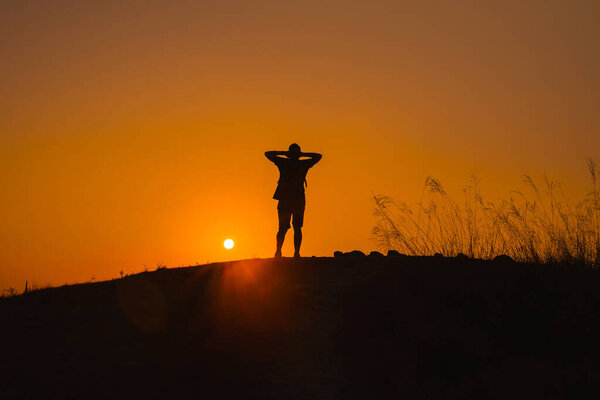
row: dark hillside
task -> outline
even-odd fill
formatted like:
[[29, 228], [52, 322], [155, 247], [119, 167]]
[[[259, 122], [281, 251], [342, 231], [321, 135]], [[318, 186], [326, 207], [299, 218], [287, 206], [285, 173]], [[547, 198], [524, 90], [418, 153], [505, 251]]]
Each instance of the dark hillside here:
[[308, 399], [317, 398], [427, 398], [530, 399], [597, 398], [600, 391], [600, 272], [580, 267], [547, 266], [431, 257], [355, 257], [240, 261], [143, 273], [112, 281], [47, 289], [0, 300], [0, 315], [2, 319], [0, 359], [0, 397], [5, 398], [234, 398]]

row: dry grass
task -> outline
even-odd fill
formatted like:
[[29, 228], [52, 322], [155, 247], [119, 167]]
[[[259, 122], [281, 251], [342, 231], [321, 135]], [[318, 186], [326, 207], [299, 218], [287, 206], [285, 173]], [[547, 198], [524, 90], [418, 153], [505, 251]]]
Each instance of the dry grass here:
[[420, 201], [415, 208], [381, 195], [372, 196], [375, 203], [374, 214], [377, 221], [372, 233], [379, 247], [385, 250], [393, 249], [409, 255], [430, 255], [436, 253], [452, 256], [462, 253], [471, 257], [488, 259], [504, 253], [519, 261], [542, 263], [549, 262], [581, 263], [600, 266], [600, 226], [599, 221], [600, 201], [596, 163], [589, 158], [587, 165], [591, 180], [591, 192], [573, 206], [564, 194], [559, 183], [546, 179], [540, 188], [528, 174], [522, 178], [527, 189], [526, 193], [519, 191], [511, 192], [510, 198], [494, 202], [488, 201], [482, 197], [477, 176], [472, 176], [468, 185], [463, 189], [464, 199], [459, 203], [446, 192], [441, 182], [431, 177], [426, 179]]

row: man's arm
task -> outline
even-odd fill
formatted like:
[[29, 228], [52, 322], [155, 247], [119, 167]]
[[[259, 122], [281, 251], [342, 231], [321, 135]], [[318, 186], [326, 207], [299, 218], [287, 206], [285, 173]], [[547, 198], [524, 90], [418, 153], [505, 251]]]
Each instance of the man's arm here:
[[301, 153], [301, 157], [308, 157], [311, 165], [315, 165], [317, 163], [322, 159], [322, 155], [318, 153]]
[[283, 158], [279, 156], [287, 156], [289, 152], [285, 151], [268, 151], [264, 153], [266, 157], [267, 158], [274, 163], [278, 161], [277, 160]]

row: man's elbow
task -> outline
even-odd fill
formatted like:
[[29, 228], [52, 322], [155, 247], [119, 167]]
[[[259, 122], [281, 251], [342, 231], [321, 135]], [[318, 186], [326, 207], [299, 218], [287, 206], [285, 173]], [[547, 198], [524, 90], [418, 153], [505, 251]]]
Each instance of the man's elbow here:
[[268, 151], [266, 152], [265, 153], [265, 157], [270, 161], [276, 163], [279, 157], [278, 156], [276, 152], [272, 151]]

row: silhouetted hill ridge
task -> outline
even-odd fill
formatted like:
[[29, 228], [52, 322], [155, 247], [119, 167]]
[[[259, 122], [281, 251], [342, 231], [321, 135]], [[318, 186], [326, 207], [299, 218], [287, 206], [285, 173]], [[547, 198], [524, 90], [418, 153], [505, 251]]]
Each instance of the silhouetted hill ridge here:
[[354, 255], [333, 258], [253, 259], [141, 273], [116, 280], [44, 289], [0, 300], [0, 314], [3, 318], [0, 393], [3, 398], [145, 398], [218, 396], [222, 398], [425, 398], [595, 398], [600, 392], [600, 350], [596, 344], [600, 335], [600, 273], [596, 270], [579, 266], [518, 264], [506, 259], [486, 261], [461, 258]]

